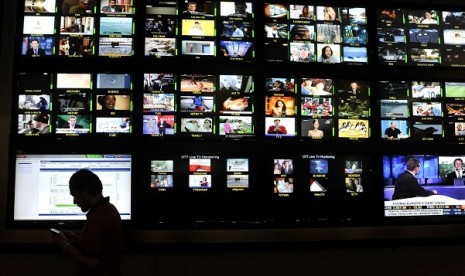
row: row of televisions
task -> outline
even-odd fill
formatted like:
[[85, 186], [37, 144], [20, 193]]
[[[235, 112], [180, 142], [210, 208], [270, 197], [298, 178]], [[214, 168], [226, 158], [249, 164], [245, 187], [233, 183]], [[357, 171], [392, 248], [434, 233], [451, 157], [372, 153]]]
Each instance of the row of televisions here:
[[[87, 1], [73, 0], [25, 0], [21, 52], [25, 56], [63, 56], [74, 57], [97, 56], [117, 57], [141, 55], [162, 58], [180, 56], [198, 58], [214, 58], [244, 61], [254, 61], [256, 49], [263, 50], [263, 59], [272, 62], [305, 62], [367, 64], [369, 60], [369, 33], [368, 26], [369, 13], [365, 7], [326, 6], [311, 3], [306, 5], [287, 3], [255, 3], [244, 1], [145, 1], [145, 5], [138, 9], [138, 3], [128, 0], [91, 0]], [[377, 38], [377, 58], [379, 64], [394, 65], [445, 66], [465, 66], [465, 10], [405, 9], [386, 9], [378, 8], [375, 12], [377, 33], [371, 36]], [[145, 17], [144, 26], [138, 27], [136, 17], [141, 12]], [[135, 46], [138, 39], [145, 48], [138, 53]]]
[[[165, 219], [173, 220], [192, 217], [211, 219], [214, 215], [219, 222], [230, 217], [238, 220], [271, 218], [282, 215], [288, 219], [296, 218], [300, 215], [316, 218], [334, 216], [341, 219], [362, 218], [370, 222], [379, 218], [392, 219], [407, 218], [414, 222], [414, 218], [430, 219], [459, 218], [465, 216], [465, 178], [456, 177], [456, 170], [463, 170], [463, 156], [451, 155], [386, 155], [377, 157], [369, 155], [319, 154], [286, 154], [257, 156], [248, 154], [174, 153], [146, 153], [142, 161], [129, 154], [94, 154], [18, 153], [15, 158], [11, 180], [10, 214], [13, 221], [24, 225], [41, 222], [82, 220], [86, 217], [73, 202], [68, 189], [68, 181], [73, 172], [81, 168], [90, 169], [99, 176], [103, 183], [103, 192], [118, 209], [123, 220], [143, 218], [150, 222]], [[415, 176], [419, 186], [427, 190], [435, 190], [437, 194], [423, 197], [392, 198], [397, 178], [406, 168], [406, 163], [412, 158], [417, 159], [422, 170]], [[36, 180], [31, 186], [31, 178]]]
[[[13, 103], [13, 109], [17, 114], [17, 134], [24, 136], [75, 136], [96, 134], [118, 136], [136, 133], [153, 137], [231, 138], [242, 139], [266, 137], [271, 138], [306, 138], [316, 140], [342, 138], [366, 140], [371, 137], [371, 132], [374, 127], [380, 138], [391, 140], [433, 141], [438, 140], [461, 141], [465, 140], [465, 82], [413, 81], [380, 81], [376, 83], [365, 80], [351, 80], [310, 78], [265, 78], [261, 80], [249, 75], [180, 74], [164, 73], [146, 73], [137, 77], [130, 74], [96, 73], [19, 73], [17, 80], [17, 97]], [[256, 85], [257, 81], [261, 82], [258, 90]], [[376, 124], [372, 118], [376, 113]], [[375, 101], [372, 94], [377, 95]]]
[[[221, 59], [245, 61], [251, 61], [255, 58], [256, 5], [251, 2], [240, 1], [146, 1], [144, 31], [144, 56], [163, 58], [181, 55], [186, 57], [203, 58], [217, 57]], [[132, 1], [113, 1], [109, 0], [97, 1], [87, 1], [86, 7], [81, 7], [79, 0], [47, 1], [26, 0], [24, 8], [22, 55], [36, 57], [53, 55], [74, 57], [95, 56], [121, 57], [135, 55], [135, 42], [137, 29], [135, 16], [136, 6]], [[325, 63], [338, 63], [346, 61], [352, 63], [367, 63], [367, 54], [366, 13], [365, 8], [331, 7], [308, 5], [287, 5], [263, 3], [264, 13], [267, 19], [261, 28], [265, 42], [266, 52], [271, 54], [268, 60], [273, 61], [288, 60], [298, 62], [310, 62], [318, 60]], [[322, 52], [330, 46], [335, 56], [329, 59], [317, 55], [316, 51]], [[108, 10], [110, 2], [114, 2], [115, 8]], [[286, 58], [281, 57], [284, 50]], [[73, 1], [75, 6], [70, 6]]]

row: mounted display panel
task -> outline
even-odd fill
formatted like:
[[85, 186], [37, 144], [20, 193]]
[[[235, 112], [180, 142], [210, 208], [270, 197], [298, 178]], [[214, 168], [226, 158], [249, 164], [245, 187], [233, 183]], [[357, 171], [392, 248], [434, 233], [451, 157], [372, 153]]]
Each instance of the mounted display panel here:
[[380, 109], [381, 137], [389, 141], [448, 141], [455, 142], [464, 141], [465, 137], [464, 127], [465, 105], [462, 103], [465, 98], [464, 82], [444, 82], [428, 80], [417, 80], [415, 81], [380, 81], [379, 85], [380, 97]]
[[306, 5], [300, 5], [292, 3], [264, 3], [264, 57], [266, 61], [275, 62], [289, 62], [335, 64], [342, 63], [356, 65], [368, 63], [368, 54], [367, 13], [365, 8], [353, 7]]
[[147, 152], [144, 159], [144, 174], [140, 184], [135, 189], [140, 196], [138, 214], [142, 218], [141, 223], [153, 227], [192, 227], [192, 225], [214, 227], [234, 227], [235, 223], [247, 222], [251, 224], [260, 220], [261, 200], [258, 192], [259, 186], [257, 182], [259, 164], [257, 159], [253, 154], [229, 153], [216, 154], [212, 153], [193, 153], [187, 151], [181, 154], [175, 153], [163, 153]]
[[405, 65], [410, 65], [426, 67], [438, 66], [459, 67], [465, 66], [465, 20], [463, 20], [463, 10], [442, 10], [430, 9], [420, 10], [398, 9], [377, 9], [377, 16], [378, 60], [380, 64], [396, 66]]
[[103, 136], [112, 136], [110, 137], [129, 135], [132, 131], [131, 119], [133, 110], [132, 75], [116, 73], [33, 73], [25, 72], [18, 75], [18, 134], [22, 136], [41, 136], [46, 135], [52, 137]]
[[371, 115], [370, 94], [370, 82], [365, 80], [347, 80], [316, 78], [308, 76], [300, 79], [272, 77], [265, 78], [265, 137], [278, 138], [299, 137], [306, 140], [310, 139], [315, 140], [339, 139], [364, 140], [370, 138], [371, 131], [370, 120]]
[[30, 225], [52, 222], [61, 222], [85, 220], [86, 216], [74, 202], [69, 190], [69, 180], [72, 174], [80, 169], [89, 169], [99, 177], [103, 185], [103, 196], [110, 196], [110, 201], [119, 210], [122, 220], [131, 220], [132, 156], [128, 154], [58, 154], [54, 153], [30, 154], [16, 154], [13, 183], [14, 201], [12, 212], [12, 220], [19, 225]]
[[[378, 8], [375, 3], [361, 1], [356, 4], [298, 1], [273, 2], [220, 0], [146, 0], [26, 0], [20, 4], [14, 73], [10, 158], [16, 160], [11, 195], [11, 222], [31, 226], [38, 222], [81, 221], [84, 217], [68, 200], [65, 182], [75, 168], [90, 166], [98, 173], [103, 163], [117, 168], [115, 160], [135, 165], [137, 171], [124, 169], [124, 193], [138, 199], [131, 210], [130, 201], [121, 205], [123, 215], [143, 228], [275, 228], [362, 225], [378, 225], [411, 215], [392, 199], [399, 168], [408, 159], [404, 148], [417, 152], [423, 168], [454, 164], [465, 136], [465, 83], [461, 76], [464, 21], [460, 9], [426, 7], [424, 11], [407, 4], [393, 9]], [[441, 168], [434, 172], [428, 169], [418, 183], [454, 200], [435, 201], [436, 207], [407, 200], [405, 205], [421, 211], [418, 216], [434, 222], [439, 212], [461, 218], [460, 207], [447, 208], [448, 204], [461, 207], [460, 180], [449, 181]], [[23, 183], [28, 175], [40, 180], [39, 192], [48, 196], [35, 199], [36, 192], [27, 193]], [[127, 155], [72, 155], [55, 153], [72, 152], [81, 147], [92, 153], [111, 152], [116, 148], [124, 148]], [[131, 180], [136, 178], [139, 185], [130, 187]], [[110, 184], [111, 176], [100, 174]], [[42, 152], [31, 151], [41, 145]], [[21, 207], [35, 200], [37, 204]]]
[[[418, 217], [430, 221], [437, 220], [443, 217], [463, 217], [465, 214], [465, 193], [463, 160], [464, 156], [440, 155], [387, 155], [383, 156], [384, 201], [385, 199], [385, 218], [411, 218]], [[412, 173], [405, 170], [413, 171], [413, 167], [408, 168], [411, 161], [416, 159], [419, 165], [419, 170]], [[416, 220], [410, 220], [413, 224]]]
[[256, 118], [252, 116], [254, 109], [254, 77], [249, 75], [229, 75], [195, 74], [151, 73], [144, 73], [143, 117], [143, 135], [168, 138], [180, 137], [201, 138], [231, 138], [242, 139], [255, 137], [255, 125]]
[[270, 210], [267, 214], [270, 218], [282, 223], [291, 223], [295, 225], [317, 225], [321, 223], [342, 225], [353, 223], [365, 223], [376, 217], [375, 205], [377, 200], [376, 193], [376, 185], [373, 181], [374, 170], [372, 158], [368, 155], [358, 154], [347, 155], [341, 154], [322, 154], [304, 150], [303, 154], [299, 155], [289, 154], [269, 154], [266, 163], [266, 168], [268, 183], [268, 194], [271, 199]]

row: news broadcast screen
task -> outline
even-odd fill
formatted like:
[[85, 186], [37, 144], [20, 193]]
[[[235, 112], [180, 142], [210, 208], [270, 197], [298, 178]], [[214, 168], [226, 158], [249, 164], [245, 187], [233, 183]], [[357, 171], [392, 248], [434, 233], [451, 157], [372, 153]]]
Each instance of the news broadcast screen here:
[[95, 16], [97, 10], [96, 5], [96, 1], [92, 0], [87, 1], [49, 0], [25, 0], [23, 28], [24, 37], [23, 35], [22, 55], [29, 57], [38, 57], [56, 55], [64, 57], [77, 57], [90, 56], [94, 55], [95, 49], [95, 26], [97, 26], [99, 17]]
[[452, 216], [465, 215], [465, 187], [463, 175], [463, 156], [425, 155], [384, 155], [383, 161], [384, 197], [385, 217], [412, 217], [435, 216]]
[[[74, 202], [69, 190], [69, 180], [73, 173], [80, 169], [88, 169], [95, 173], [102, 182], [103, 188], [102, 195], [110, 197], [110, 201], [118, 210], [123, 220], [131, 220], [132, 162], [132, 155], [124, 154], [17, 154], [15, 163], [13, 219], [17, 222], [63, 221], [86, 220], [86, 215]], [[31, 179], [35, 180], [31, 186]]]

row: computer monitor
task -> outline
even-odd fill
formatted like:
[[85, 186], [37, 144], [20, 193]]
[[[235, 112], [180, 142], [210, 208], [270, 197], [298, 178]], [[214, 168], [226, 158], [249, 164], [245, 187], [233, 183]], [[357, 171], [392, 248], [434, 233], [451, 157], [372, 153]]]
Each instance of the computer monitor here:
[[127, 154], [48, 154], [17, 154], [15, 164], [13, 218], [13, 222], [29, 222], [34, 223], [42, 221], [74, 221], [85, 220], [86, 216], [74, 202], [69, 190], [69, 180], [73, 173], [80, 169], [89, 169], [99, 177], [103, 185], [102, 196], [110, 196], [110, 201], [118, 210], [123, 220], [131, 220], [131, 173], [132, 169], [131, 160], [131, 155]]

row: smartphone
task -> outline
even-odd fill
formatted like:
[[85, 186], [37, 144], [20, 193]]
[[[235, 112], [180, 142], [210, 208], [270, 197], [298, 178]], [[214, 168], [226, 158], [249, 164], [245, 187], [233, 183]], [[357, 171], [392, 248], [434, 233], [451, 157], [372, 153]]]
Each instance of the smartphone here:
[[62, 233], [60, 231], [54, 228], [51, 228], [50, 231], [52, 233], [55, 235], [59, 235]]

